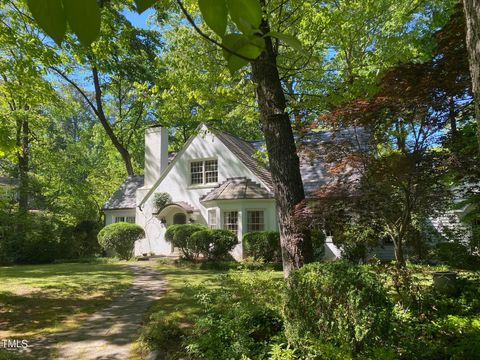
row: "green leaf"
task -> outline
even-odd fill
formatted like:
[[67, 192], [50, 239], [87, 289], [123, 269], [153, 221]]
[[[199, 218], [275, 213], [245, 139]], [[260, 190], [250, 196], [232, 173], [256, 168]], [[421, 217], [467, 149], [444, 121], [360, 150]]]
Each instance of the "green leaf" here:
[[[223, 50], [223, 54], [227, 62], [230, 72], [233, 73], [248, 64], [252, 60], [256, 59], [262, 52], [265, 46], [264, 40], [262, 38], [255, 36], [247, 36], [239, 34], [227, 34], [223, 39], [222, 45], [228, 48], [231, 51]], [[235, 55], [236, 54], [241, 55], [242, 57]], [[246, 58], [251, 60], [244, 59]]]
[[271, 31], [264, 35], [264, 37], [273, 37], [282, 40], [283, 42], [296, 50], [301, 51], [303, 50], [303, 47], [301, 43], [295, 36], [278, 32], [275, 32]]
[[153, 5], [157, 0], [135, 0], [136, 8], [138, 13], [140, 14], [142, 13]]
[[28, 0], [27, 3], [33, 17], [42, 30], [53, 39], [56, 43], [60, 45], [64, 37], [66, 30], [66, 20], [61, 0]]
[[77, 36], [82, 45], [88, 46], [99, 37], [100, 30], [100, 23], [101, 19], [100, 14], [100, 9], [96, 0], [63, 0], [66, 18], [71, 29]]
[[198, 0], [198, 4], [201, 12], [206, 24], [217, 34], [222, 38], [225, 33], [227, 24], [228, 12], [225, 0]]
[[242, 32], [246, 34], [251, 34], [253, 30], [258, 29], [260, 25], [262, 18], [262, 9], [259, 0], [227, 0], [227, 2], [231, 18]]

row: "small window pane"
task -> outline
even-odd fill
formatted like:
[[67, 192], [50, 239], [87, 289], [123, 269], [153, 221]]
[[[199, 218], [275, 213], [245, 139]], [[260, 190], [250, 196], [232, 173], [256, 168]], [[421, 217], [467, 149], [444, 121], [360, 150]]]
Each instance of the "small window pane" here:
[[209, 161], [205, 161], [205, 178], [206, 178], [205, 182], [208, 183], [216, 183], [218, 180], [218, 164], [217, 160], [207, 160]]
[[229, 212], [224, 212], [224, 228], [225, 230], [229, 230], [236, 234], [237, 234], [238, 230], [238, 212], [236, 211], [227, 211]]
[[214, 209], [210, 209], [212, 210], [208, 210], [208, 224], [211, 229], [213, 229], [217, 228], [217, 223], [216, 210]]
[[192, 162], [191, 165], [191, 184], [193, 185], [198, 184], [202, 184], [203, 182], [203, 163], [204, 162], [201, 161], [197, 162]]
[[115, 223], [120, 222], [125, 222], [125, 217], [117, 217], [119, 216], [115, 217]]
[[130, 217], [126, 217], [126, 222], [134, 224], [135, 222], [135, 217], [128, 216]]
[[264, 229], [264, 211], [247, 211], [247, 230], [248, 232], [255, 231], [263, 231]]

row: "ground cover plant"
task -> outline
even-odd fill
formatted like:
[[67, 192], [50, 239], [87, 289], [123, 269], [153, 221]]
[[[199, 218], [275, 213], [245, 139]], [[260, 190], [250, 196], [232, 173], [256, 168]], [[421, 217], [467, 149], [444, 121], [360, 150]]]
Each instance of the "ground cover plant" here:
[[220, 358], [249, 359], [475, 359], [480, 333], [480, 275], [478, 271], [455, 269], [458, 273], [460, 291], [458, 296], [448, 297], [435, 290], [432, 281], [432, 272], [453, 269], [447, 266], [409, 265], [401, 276], [394, 264], [380, 264], [356, 265], [345, 262], [312, 264], [292, 274], [291, 285], [287, 286], [280, 271], [265, 270], [265, 266], [225, 265], [222, 271], [202, 270], [201, 263], [181, 262], [157, 265], [173, 285], [165, 299], [160, 300], [145, 323], [139, 343], [141, 349], [159, 349], [165, 351], [168, 359], [216, 359]]
[[0, 338], [18, 337], [25, 338], [61, 331], [75, 326], [89, 314], [104, 307], [113, 299], [126, 290], [131, 283], [132, 277], [129, 270], [116, 264], [84, 263], [68, 263], [31, 266], [0, 267]]

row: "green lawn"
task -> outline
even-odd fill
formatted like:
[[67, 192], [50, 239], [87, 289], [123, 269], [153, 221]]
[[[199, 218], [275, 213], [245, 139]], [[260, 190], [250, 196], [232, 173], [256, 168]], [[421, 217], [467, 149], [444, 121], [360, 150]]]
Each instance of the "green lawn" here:
[[111, 300], [119, 295], [128, 288], [132, 280], [130, 270], [117, 264], [66, 263], [61, 264], [22, 266], [0, 267], [0, 338], [25, 338], [64, 330], [75, 326], [89, 314], [107, 305]]

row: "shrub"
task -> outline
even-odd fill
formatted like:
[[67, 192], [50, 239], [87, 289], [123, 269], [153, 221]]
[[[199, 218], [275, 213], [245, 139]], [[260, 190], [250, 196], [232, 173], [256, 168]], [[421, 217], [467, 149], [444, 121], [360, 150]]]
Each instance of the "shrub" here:
[[5, 242], [5, 251], [11, 262], [23, 264], [34, 264], [49, 263], [61, 256], [62, 250], [59, 245], [62, 228], [66, 225], [51, 214], [45, 213], [39, 214], [26, 214], [12, 217], [10, 225], [13, 232], [6, 233]]
[[267, 262], [282, 262], [281, 254], [280, 237], [279, 232], [271, 231], [257, 231], [244, 234], [243, 239], [244, 255], [257, 259], [261, 258]]
[[291, 274], [288, 280], [284, 310], [286, 329], [286, 335], [290, 343], [305, 356], [318, 356], [327, 348], [332, 346], [339, 349], [351, 349], [353, 354], [358, 353], [367, 346], [373, 348], [378, 341], [388, 333], [389, 323], [389, 315], [392, 307], [388, 299], [383, 284], [375, 273], [364, 267], [352, 265], [343, 261], [327, 263], [316, 263], [307, 265]]
[[175, 226], [175, 228], [171, 230], [167, 238], [167, 234], [165, 235], [165, 239], [171, 243], [175, 247], [180, 249], [184, 257], [188, 259], [192, 259], [196, 258], [201, 251], [201, 245], [194, 244], [189, 241], [192, 234], [198, 231], [207, 229], [206, 226], [199, 224], [184, 224], [180, 225], [173, 225], [169, 227], [168, 232], [172, 226]]
[[229, 252], [238, 244], [238, 240], [235, 234], [228, 230], [216, 229], [206, 229], [204, 230], [198, 231], [192, 234], [189, 240], [190, 246], [194, 248], [207, 259], [214, 260], [219, 260], [229, 258]]
[[98, 221], [86, 220], [80, 222], [74, 227], [73, 231], [73, 235], [76, 240], [78, 248], [78, 257], [89, 257], [94, 256], [100, 254], [101, 248], [98, 242], [97, 238], [100, 228]]
[[313, 250], [314, 260], [317, 261], [321, 261], [325, 254], [325, 249], [326, 235], [324, 230], [322, 229], [315, 229], [311, 231], [311, 238]]
[[282, 278], [271, 272], [233, 272], [223, 278], [221, 286], [200, 291], [196, 297], [202, 307], [202, 315], [195, 321], [192, 336], [187, 338], [187, 350], [192, 358], [211, 359], [246, 359], [246, 357], [253, 359], [266, 359], [271, 347], [281, 335], [283, 324], [280, 311], [280, 296], [283, 283]]
[[184, 332], [177, 322], [171, 320], [167, 320], [163, 318], [156, 319], [147, 327], [143, 329], [140, 335], [139, 340], [143, 347], [150, 349], [167, 349], [173, 347], [178, 344], [179, 339], [184, 335]]
[[98, 235], [98, 241], [104, 250], [113, 250], [122, 259], [128, 260], [132, 255], [134, 245], [135, 241], [141, 238], [145, 235], [143, 229], [137, 225], [124, 222], [119, 222], [108, 225], [101, 230]]
[[443, 242], [436, 245], [435, 252], [436, 257], [440, 260], [443, 261], [449, 265], [454, 267], [465, 268], [474, 268], [478, 267], [480, 263], [479, 258], [475, 256], [470, 254], [466, 246], [458, 242]]
[[155, 193], [154, 198], [153, 200], [156, 211], [159, 212], [169, 203], [172, 201], [171, 197], [168, 193], [164, 192], [160, 192], [162, 193]]

